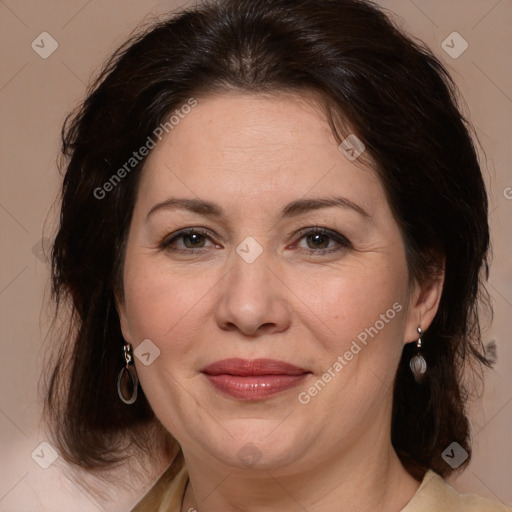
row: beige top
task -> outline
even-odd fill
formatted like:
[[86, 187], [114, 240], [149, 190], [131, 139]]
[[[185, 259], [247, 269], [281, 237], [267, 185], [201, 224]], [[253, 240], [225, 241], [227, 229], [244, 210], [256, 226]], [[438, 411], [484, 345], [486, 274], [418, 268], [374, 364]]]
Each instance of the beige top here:
[[[439, 475], [432, 471], [428, 471], [425, 476], [419, 488], [411, 500], [400, 512], [512, 512], [512, 507], [471, 494], [460, 494], [445, 482]], [[172, 473], [176, 474], [171, 483], [167, 488], [163, 488], [164, 482], [169, 482], [169, 469], [135, 507], [131, 512], [180, 512], [182, 501], [188, 481], [188, 473], [184, 463], [177, 473], [175, 469]]]

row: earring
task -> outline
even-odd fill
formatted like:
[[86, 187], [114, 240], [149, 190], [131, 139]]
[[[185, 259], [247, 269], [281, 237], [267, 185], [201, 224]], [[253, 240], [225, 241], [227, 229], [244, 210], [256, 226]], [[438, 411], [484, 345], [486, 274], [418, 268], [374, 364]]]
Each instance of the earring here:
[[125, 365], [120, 370], [117, 377], [117, 393], [122, 402], [129, 405], [134, 403], [137, 399], [138, 385], [138, 378], [136, 369], [133, 363], [132, 348], [130, 344], [125, 342], [124, 349]]
[[409, 365], [412, 372], [415, 380], [417, 383], [421, 383], [423, 381], [427, 368], [427, 364], [424, 358], [421, 354], [422, 341], [421, 337], [423, 333], [420, 326], [417, 328], [418, 334], [418, 339], [416, 343], [417, 353], [411, 359]]

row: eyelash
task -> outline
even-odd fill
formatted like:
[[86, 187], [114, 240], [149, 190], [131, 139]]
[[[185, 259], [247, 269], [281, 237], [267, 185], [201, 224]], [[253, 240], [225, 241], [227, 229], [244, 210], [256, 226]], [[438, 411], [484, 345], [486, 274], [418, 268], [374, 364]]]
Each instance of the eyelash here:
[[[348, 239], [335, 231], [322, 227], [317, 226], [302, 229], [293, 236], [298, 238], [297, 243], [308, 235], [313, 235], [317, 234], [328, 236], [333, 241], [337, 243], [337, 247], [325, 249], [310, 249], [300, 248], [300, 250], [310, 255], [315, 256], [329, 254], [353, 247]], [[172, 243], [190, 234], [196, 234], [208, 237], [211, 241], [211, 234], [208, 229], [198, 227], [184, 229], [163, 239], [159, 245], [159, 249], [171, 251], [176, 253], [197, 254], [203, 252], [204, 248], [179, 249], [171, 246]]]

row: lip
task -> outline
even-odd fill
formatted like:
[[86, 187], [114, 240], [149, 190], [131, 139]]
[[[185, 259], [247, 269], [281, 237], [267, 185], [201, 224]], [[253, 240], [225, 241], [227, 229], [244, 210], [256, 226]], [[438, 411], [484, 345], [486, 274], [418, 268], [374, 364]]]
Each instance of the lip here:
[[204, 373], [211, 375], [227, 374], [244, 377], [251, 376], [276, 375], [286, 375], [295, 376], [307, 373], [309, 371], [296, 366], [282, 361], [264, 358], [249, 360], [238, 358], [231, 358], [218, 361], [209, 365], [201, 370]]
[[286, 362], [269, 359], [260, 359], [248, 360], [237, 358], [232, 358], [219, 361], [209, 365], [201, 371], [214, 388], [234, 398], [246, 400], [257, 400], [264, 399], [299, 385], [311, 372]]

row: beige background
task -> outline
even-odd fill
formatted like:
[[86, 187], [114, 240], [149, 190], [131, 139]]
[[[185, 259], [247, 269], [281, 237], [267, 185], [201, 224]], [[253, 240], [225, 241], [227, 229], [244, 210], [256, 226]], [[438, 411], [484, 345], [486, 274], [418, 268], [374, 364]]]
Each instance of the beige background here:
[[[141, 21], [183, 6], [185, 2], [145, 2], [141, 0], [44, 0], [0, 0], [0, 46], [2, 53], [0, 76], [1, 139], [0, 238], [1, 242], [0, 291], [0, 512], [126, 510], [143, 491], [123, 492], [114, 505], [92, 496], [67, 478], [68, 472], [60, 460], [45, 470], [32, 459], [48, 460], [49, 449], [37, 447], [46, 439], [39, 426], [40, 403], [37, 398], [37, 380], [41, 365], [46, 320], [43, 302], [47, 288], [48, 268], [39, 251], [43, 238], [52, 236], [52, 216], [49, 212], [57, 194], [59, 178], [56, 168], [60, 129], [65, 115], [83, 95], [92, 73]], [[496, 316], [485, 335], [486, 341], [496, 340], [498, 357], [496, 370], [488, 375], [484, 397], [473, 405], [474, 459], [465, 473], [452, 482], [458, 490], [475, 492], [512, 505], [512, 444], [510, 438], [512, 419], [512, 344], [510, 339], [512, 308], [512, 268], [509, 261], [512, 244], [512, 183], [510, 142], [512, 105], [511, 46], [512, 1], [506, 0], [380, 0], [381, 4], [401, 16], [400, 24], [412, 34], [424, 40], [448, 66], [461, 89], [487, 156], [486, 177], [490, 190], [494, 259], [490, 283]], [[455, 30], [470, 44], [459, 58], [453, 59], [442, 49], [442, 42]], [[43, 32], [48, 32], [58, 43], [57, 51], [44, 60], [30, 45]], [[48, 215], [47, 228], [43, 234], [43, 222]]]

